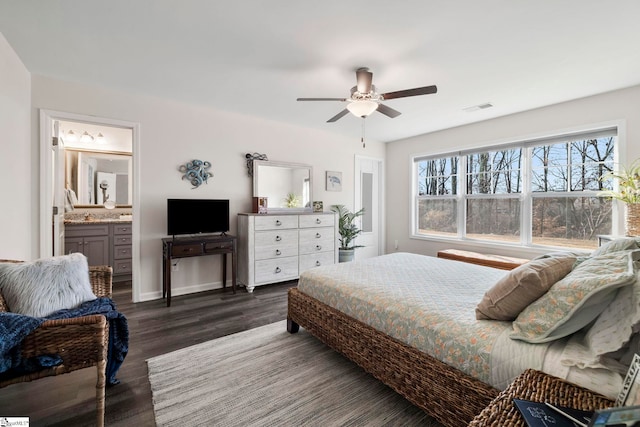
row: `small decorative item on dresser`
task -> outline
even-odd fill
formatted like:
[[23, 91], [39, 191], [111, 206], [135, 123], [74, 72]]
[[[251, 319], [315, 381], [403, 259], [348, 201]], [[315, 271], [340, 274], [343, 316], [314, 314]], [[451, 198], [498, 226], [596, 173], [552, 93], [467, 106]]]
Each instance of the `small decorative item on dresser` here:
[[636, 159], [629, 168], [623, 168], [618, 172], [610, 172], [602, 176], [602, 181], [614, 180], [618, 182], [618, 187], [617, 191], [611, 190], [602, 191], [599, 195], [624, 202], [626, 206], [626, 236], [640, 236], [640, 159]]
[[321, 201], [314, 201], [313, 204], [313, 212], [323, 212], [323, 202]]
[[253, 213], [263, 214], [267, 214], [268, 212], [268, 201], [267, 197], [254, 197], [253, 200]]

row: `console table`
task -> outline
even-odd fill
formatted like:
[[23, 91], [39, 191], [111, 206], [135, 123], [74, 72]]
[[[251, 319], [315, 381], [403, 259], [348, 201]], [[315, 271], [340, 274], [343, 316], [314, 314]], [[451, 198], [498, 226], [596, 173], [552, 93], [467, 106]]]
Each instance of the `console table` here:
[[210, 236], [187, 237], [175, 238], [163, 238], [163, 298], [167, 298], [167, 307], [171, 306], [171, 273], [172, 259], [180, 258], [204, 256], [219, 254], [223, 254], [223, 288], [226, 288], [227, 270], [227, 254], [231, 254], [232, 260], [232, 289], [234, 294], [236, 292], [237, 262], [237, 240], [235, 236], [229, 235], [212, 235]]

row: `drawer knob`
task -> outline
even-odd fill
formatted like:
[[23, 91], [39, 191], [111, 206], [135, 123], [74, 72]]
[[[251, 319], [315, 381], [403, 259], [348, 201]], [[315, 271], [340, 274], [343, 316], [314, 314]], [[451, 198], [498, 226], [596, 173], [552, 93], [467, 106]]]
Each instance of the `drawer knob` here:
[[316, 220], [316, 224], [321, 224], [322, 220], [321, 222], [321, 219], [317, 218]]
[[316, 233], [316, 237], [315, 235], [316, 238], [321, 238], [321, 234], [320, 233]]
[[275, 240], [277, 241], [281, 241], [282, 240], [281, 236], [277, 235], [279, 236], [276, 236]]
[[320, 245], [316, 245], [316, 248], [318, 251], [322, 249], [322, 246]]
[[281, 251], [278, 249], [276, 249], [276, 255], [281, 255]]
[[315, 265], [318, 266], [322, 265], [321, 264], [320, 261], [316, 261]]
[[275, 225], [278, 226], [282, 225], [282, 222], [280, 220], [276, 220]]
[[279, 273], [281, 272], [281, 268], [280, 267], [276, 267], [275, 272], [275, 273]]

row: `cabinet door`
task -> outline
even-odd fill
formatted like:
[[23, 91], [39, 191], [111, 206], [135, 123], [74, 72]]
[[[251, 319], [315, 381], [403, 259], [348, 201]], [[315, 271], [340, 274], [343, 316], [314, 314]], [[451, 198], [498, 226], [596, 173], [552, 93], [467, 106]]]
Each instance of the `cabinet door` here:
[[65, 237], [65, 246], [64, 250], [65, 254], [78, 253], [84, 253], [83, 248], [83, 237]]
[[83, 252], [88, 259], [88, 263], [90, 266], [103, 265], [110, 265], [109, 256], [109, 236], [97, 236], [84, 238]]

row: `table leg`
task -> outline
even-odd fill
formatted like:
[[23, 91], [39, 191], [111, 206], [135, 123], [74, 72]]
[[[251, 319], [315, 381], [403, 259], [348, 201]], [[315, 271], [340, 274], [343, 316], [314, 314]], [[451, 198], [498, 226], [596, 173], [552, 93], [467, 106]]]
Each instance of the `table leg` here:
[[226, 252], [221, 255], [223, 255], [222, 260], [222, 279], [223, 289], [226, 289], [227, 273], [227, 254]]
[[237, 281], [237, 244], [235, 238], [233, 241], [233, 250], [231, 255], [232, 259], [232, 289], [234, 294], [236, 293]]

